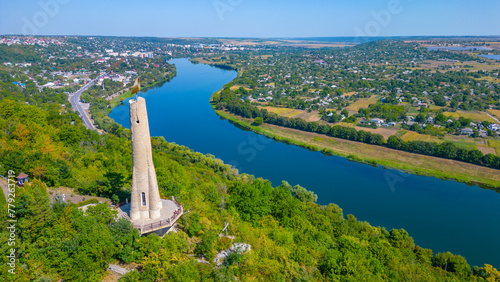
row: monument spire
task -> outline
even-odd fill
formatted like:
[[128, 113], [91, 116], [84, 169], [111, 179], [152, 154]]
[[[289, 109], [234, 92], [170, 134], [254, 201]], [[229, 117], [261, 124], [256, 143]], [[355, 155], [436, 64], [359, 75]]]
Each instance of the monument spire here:
[[132, 188], [130, 216], [131, 220], [146, 219], [156, 219], [160, 217], [160, 211], [162, 207], [155, 170], [152, 157], [152, 151], [148, 120], [145, 99], [139, 96], [136, 100], [132, 99], [129, 101], [130, 105], [130, 120], [131, 126], [132, 148], [133, 161]]

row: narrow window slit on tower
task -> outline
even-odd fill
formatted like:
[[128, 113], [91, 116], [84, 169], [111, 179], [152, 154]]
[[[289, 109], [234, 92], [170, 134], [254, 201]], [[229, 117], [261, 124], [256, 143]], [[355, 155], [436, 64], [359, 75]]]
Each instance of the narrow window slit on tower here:
[[[136, 123], [140, 123], [139, 120], [138, 114], [137, 103], [136, 105]], [[137, 97], [136, 100], [137, 102]]]
[[142, 199], [142, 205], [145, 206], [146, 206], [146, 196], [144, 192], [141, 193]]

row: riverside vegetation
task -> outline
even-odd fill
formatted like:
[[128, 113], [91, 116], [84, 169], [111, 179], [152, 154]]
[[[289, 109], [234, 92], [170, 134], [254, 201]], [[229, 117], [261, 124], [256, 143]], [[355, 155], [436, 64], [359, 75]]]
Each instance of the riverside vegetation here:
[[390, 148], [412, 152], [427, 155], [453, 159], [494, 168], [500, 169], [500, 157], [492, 154], [485, 155], [477, 149], [469, 150], [457, 147], [453, 142], [445, 142], [438, 144], [433, 142], [417, 141], [404, 141], [400, 138], [396, 136], [390, 136], [386, 143], [384, 136], [365, 131], [339, 125], [333, 125], [321, 124], [318, 122], [308, 122], [300, 118], [292, 118], [284, 117], [274, 113], [269, 113], [266, 109], [262, 109], [248, 102], [245, 102], [236, 96], [234, 91], [231, 91], [231, 84], [228, 84], [221, 92], [214, 95], [212, 100], [217, 110], [227, 109], [230, 112], [245, 118], [251, 118], [258, 119], [258, 125], [264, 122], [275, 125], [297, 129], [310, 132], [315, 132], [331, 136], [374, 145], [385, 145]]

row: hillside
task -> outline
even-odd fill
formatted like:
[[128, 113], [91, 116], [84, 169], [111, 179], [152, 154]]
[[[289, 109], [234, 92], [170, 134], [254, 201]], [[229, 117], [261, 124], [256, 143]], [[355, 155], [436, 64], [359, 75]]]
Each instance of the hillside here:
[[[115, 221], [113, 212], [104, 204], [89, 209], [85, 214], [74, 205], [59, 201], [51, 203], [44, 183], [54, 187], [65, 186], [75, 188], [80, 194], [106, 196], [117, 201], [129, 196], [131, 177], [131, 147], [128, 138], [108, 134], [100, 135], [85, 129], [75, 115], [55, 105], [46, 110], [4, 99], [0, 104], [0, 163], [0, 174], [7, 175], [7, 169], [25, 172], [36, 178], [30, 185], [16, 190], [15, 218], [18, 226], [15, 231], [17, 263], [15, 280], [20, 281], [101, 281], [105, 276], [109, 263], [123, 263], [137, 266], [138, 271], [129, 272], [121, 281], [151, 281], [168, 280], [177, 281], [210, 280], [325, 281], [329, 280], [358, 281], [414, 280], [419, 281], [475, 281], [499, 279], [500, 274], [489, 265], [471, 268], [463, 257], [446, 253], [433, 255], [432, 251], [415, 245], [408, 233], [402, 229], [389, 231], [358, 221], [351, 215], [344, 216], [341, 208], [334, 204], [322, 206], [316, 204], [314, 194], [300, 187], [292, 187], [285, 182], [274, 188], [268, 181], [239, 173], [213, 156], [196, 153], [185, 147], [169, 143], [162, 138], [153, 138], [153, 155], [162, 197], [175, 196], [187, 212], [182, 218], [179, 231], [161, 238], [155, 235], [140, 237], [127, 221]], [[211, 262], [217, 251], [229, 248], [231, 240], [219, 237], [225, 221], [229, 223], [229, 235], [235, 235], [234, 241], [250, 244], [252, 248], [248, 253], [231, 255], [222, 266], [197, 262], [201, 258]], [[2, 251], [5, 255], [9, 252], [6, 208], [1, 208], [2, 232], [0, 236]], [[1, 256], [1, 281], [11, 281], [14, 277], [8, 274], [7, 256]]]

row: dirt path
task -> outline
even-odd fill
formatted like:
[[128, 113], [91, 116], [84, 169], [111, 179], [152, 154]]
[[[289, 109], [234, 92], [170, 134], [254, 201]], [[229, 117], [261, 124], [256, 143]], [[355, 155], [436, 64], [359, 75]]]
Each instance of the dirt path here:
[[[74, 190], [70, 188], [64, 187], [56, 188], [50, 187], [46, 189], [49, 194], [50, 199], [52, 202], [57, 195], [64, 195], [66, 202], [78, 204], [80, 202], [91, 199], [97, 199], [99, 202], [104, 203], [111, 204], [111, 200], [107, 198], [92, 196], [86, 196], [77, 194]], [[6, 179], [0, 178], [0, 185], [2, 189], [4, 196], [8, 199], [9, 190], [8, 189], [8, 183]], [[20, 188], [17, 185], [16, 188]]]
[[498, 119], [494, 116], [487, 112], [484, 113], [496, 121], [500, 123], [500, 120]]
[[104, 198], [103, 197], [89, 196], [80, 195], [75, 192], [74, 189], [66, 187], [61, 187], [57, 188], [49, 187], [47, 191], [52, 202], [54, 199], [58, 194], [62, 196], [64, 196], [65, 201], [69, 203], [73, 203], [77, 204], [83, 201], [91, 199], [97, 199], [99, 202], [111, 204], [111, 203], [110, 199]]
[[0, 178], [0, 186], [1, 186], [6, 199], [7, 200], [8, 200], [8, 196], [9, 192], [8, 188], [8, 184], [7, 180], [6, 180], [2, 178]]

